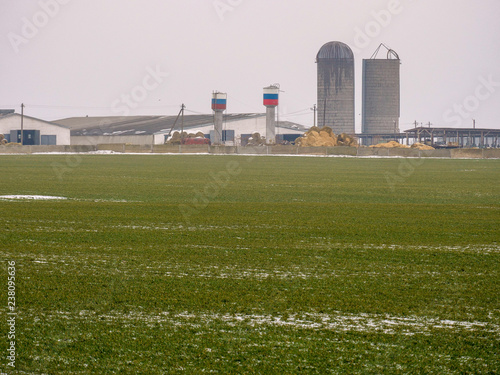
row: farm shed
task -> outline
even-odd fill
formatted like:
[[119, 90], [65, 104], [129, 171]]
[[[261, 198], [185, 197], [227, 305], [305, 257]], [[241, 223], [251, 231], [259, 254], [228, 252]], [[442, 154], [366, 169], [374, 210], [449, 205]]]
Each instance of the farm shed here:
[[16, 143], [21, 143], [24, 145], [70, 145], [70, 130], [67, 126], [51, 122], [46, 121], [32, 117], [15, 113], [11, 111], [2, 111], [0, 114], [0, 134], [4, 135], [7, 142]]
[[[164, 144], [171, 132], [183, 130], [188, 133], [196, 133], [201, 132], [209, 137], [210, 131], [214, 129], [214, 121], [213, 114], [184, 115], [183, 123], [179, 118], [176, 124], [176, 116], [131, 116], [121, 117], [117, 116], [107, 117], [77, 117], [57, 120], [56, 123], [69, 127], [71, 131], [71, 145], [123, 144], [143, 145]], [[242, 134], [251, 134], [257, 132], [265, 135], [266, 127], [266, 114], [252, 113], [244, 114], [225, 114], [223, 120], [223, 132], [228, 135], [225, 140], [226, 145], [240, 144]], [[277, 134], [295, 134], [299, 137], [307, 130], [304, 126], [288, 122], [280, 122], [276, 130]]]

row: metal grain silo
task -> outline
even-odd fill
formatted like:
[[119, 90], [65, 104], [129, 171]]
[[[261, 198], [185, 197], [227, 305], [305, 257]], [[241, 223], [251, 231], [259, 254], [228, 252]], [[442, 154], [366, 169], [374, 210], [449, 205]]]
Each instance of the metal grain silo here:
[[355, 117], [354, 56], [350, 47], [344, 43], [338, 42], [329, 42], [322, 47], [318, 53], [316, 61], [318, 66], [318, 126], [330, 126], [336, 134], [342, 133], [355, 134]]
[[363, 60], [363, 87], [362, 118], [362, 133], [367, 134], [390, 134], [399, 133], [400, 103], [400, 59], [396, 52], [386, 47], [388, 51], [386, 59], [377, 59], [376, 56], [382, 44], [370, 59]]

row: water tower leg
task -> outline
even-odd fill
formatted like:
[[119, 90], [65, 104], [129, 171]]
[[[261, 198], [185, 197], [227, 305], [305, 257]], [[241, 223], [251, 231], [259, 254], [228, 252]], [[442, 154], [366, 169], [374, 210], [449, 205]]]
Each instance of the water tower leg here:
[[221, 111], [216, 111], [215, 114], [214, 138], [213, 144], [217, 145], [221, 145], [222, 143], [223, 120], [223, 112]]
[[276, 124], [275, 120], [276, 116], [276, 107], [274, 106], [268, 106], [266, 112], [266, 143], [269, 144], [275, 144], [276, 142]]

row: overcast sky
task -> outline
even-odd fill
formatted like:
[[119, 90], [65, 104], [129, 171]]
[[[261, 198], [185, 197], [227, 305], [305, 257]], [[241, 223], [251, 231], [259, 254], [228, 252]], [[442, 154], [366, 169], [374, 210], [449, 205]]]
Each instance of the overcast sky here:
[[0, 108], [14, 108], [20, 112], [20, 103], [25, 102], [25, 114], [49, 120], [75, 116], [176, 114], [183, 102], [191, 112], [209, 113], [212, 90], [228, 92], [228, 113], [264, 112], [261, 88], [273, 83], [281, 84], [280, 119], [312, 126], [313, 114], [310, 108], [316, 103], [316, 71], [315, 56], [322, 45], [330, 41], [343, 41], [354, 50], [356, 61], [356, 129], [361, 130], [361, 97], [362, 59], [370, 58], [380, 43], [385, 43], [399, 54], [401, 61], [401, 129], [409, 129], [415, 121], [436, 126], [469, 127], [476, 118], [477, 127], [500, 128], [500, 0], [490, 0], [219, 0], [0, 0]]

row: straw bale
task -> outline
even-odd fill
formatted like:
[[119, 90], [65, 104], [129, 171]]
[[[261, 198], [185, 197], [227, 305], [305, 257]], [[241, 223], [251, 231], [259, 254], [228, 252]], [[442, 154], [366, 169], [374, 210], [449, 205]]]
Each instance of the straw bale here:
[[337, 145], [341, 146], [356, 147], [357, 147], [357, 140], [352, 136], [348, 134], [344, 133], [343, 133], [339, 135], [337, 141]]
[[320, 136], [319, 131], [311, 130], [308, 135], [315, 137], [313, 138], [318, 138]]
[[254, 132], [250, 138], [249, 138], [247, 146], [258, 146], [265, 145], [265, 137], [262, 137], [259, 132]]
[[181, 143], [181, 136], [179, 132], [177, 131], [176, 131], [172, 134], [171, 138], [165, 143], [170, 144], [177, 145]]
[[330, 127], [325, 126], [319, 130], [325, 132], [326, 132], [330, 135], [334, 135], [333, 131]]

